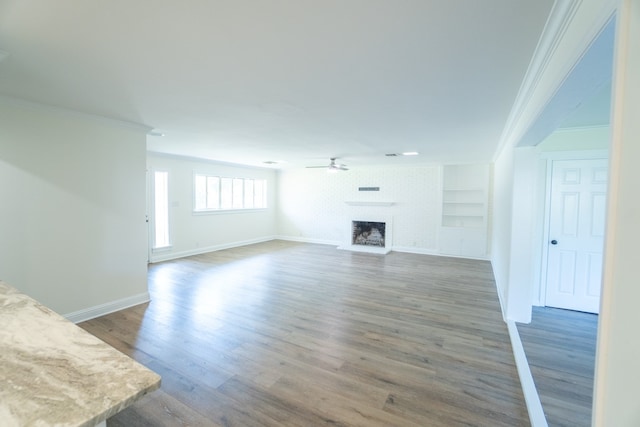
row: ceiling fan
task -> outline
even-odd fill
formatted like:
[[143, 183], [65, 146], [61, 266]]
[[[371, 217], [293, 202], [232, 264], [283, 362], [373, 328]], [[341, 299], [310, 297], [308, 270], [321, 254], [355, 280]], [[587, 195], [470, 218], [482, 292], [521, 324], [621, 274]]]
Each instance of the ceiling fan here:
[[331, 157], [329, 165], [325, 166], [307, 166], [307, 168], [327, 168], [329, 172], [346, 171], [349, 169], [343, 164], [336, 163], [337, 158], [335, 157]]

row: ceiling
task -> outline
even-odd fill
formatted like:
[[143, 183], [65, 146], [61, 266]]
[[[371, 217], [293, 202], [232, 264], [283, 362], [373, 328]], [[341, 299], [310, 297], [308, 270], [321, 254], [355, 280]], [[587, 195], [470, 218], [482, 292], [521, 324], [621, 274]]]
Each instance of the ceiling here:
[[[264, 167], [264, 161], [282, 161], [281, 167], [327, 164], [330, 156], [350, 165], [490, 162], [554, 0], [519, 1], [507, 0], [262, 0], [192, 0], [181, 2], [170, 0], [0, 0], [0, 50], [10, 53], [0, 64], [0, 95], [13, 97], [146, 125], [166, 135], [148, 137], [148, 150]], [[418, 150], [419, 157], [388, 157], [384, 154]]]

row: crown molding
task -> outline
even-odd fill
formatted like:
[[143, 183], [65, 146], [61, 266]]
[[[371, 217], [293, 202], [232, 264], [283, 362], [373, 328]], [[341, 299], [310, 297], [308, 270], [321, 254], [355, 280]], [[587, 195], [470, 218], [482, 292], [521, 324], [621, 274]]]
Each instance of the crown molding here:
[[555, 1], [533, 55], [502, 134], [498, 148], [494, 156], [494, 160], [507, 143], [512, 143], [517, 126], [520, 122], [526, 108], [530, 103], [541, 79], [548, 67], [549, 62], [555, 53], [570, 24], [583, 0], [568, 0], [566, 1]]
[[506, 145], [516, 146], [528, 131], [536, 122], [556, 93], [562, 86], [607, 26], [615, 17], [618, 5], [618, 0], [556, 0], [534, 53], [507, 121], [493, 159], [495, 161]]

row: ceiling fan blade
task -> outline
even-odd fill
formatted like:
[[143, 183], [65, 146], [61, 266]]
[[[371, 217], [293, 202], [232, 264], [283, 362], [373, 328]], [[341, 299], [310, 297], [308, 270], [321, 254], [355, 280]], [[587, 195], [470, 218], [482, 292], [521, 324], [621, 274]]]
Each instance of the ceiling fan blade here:
[[330, 166], [330, 167], [341, 170], [348, 170], [347, 165], [339, 163], [332, 163]]
[[340, 164], [336, 163], [337, 158], [333, 157], [330, 160], [330, 161], [329, 165], [325, 166], [306, 166], [306, 168], [325, 168], [330, 170], [331, 171], [345, 171], [349, 169], [344, 164]]

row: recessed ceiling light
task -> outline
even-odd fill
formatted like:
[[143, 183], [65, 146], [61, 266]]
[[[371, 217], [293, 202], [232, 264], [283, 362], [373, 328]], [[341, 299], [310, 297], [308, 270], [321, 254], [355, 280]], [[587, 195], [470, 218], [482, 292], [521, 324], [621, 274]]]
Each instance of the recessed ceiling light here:
[[414, 156], [419, 155], [419, 153], [414, 151], [412, 152], [394, 153], [389, 153], [384, 155], [388, 157], [407, 156]]

